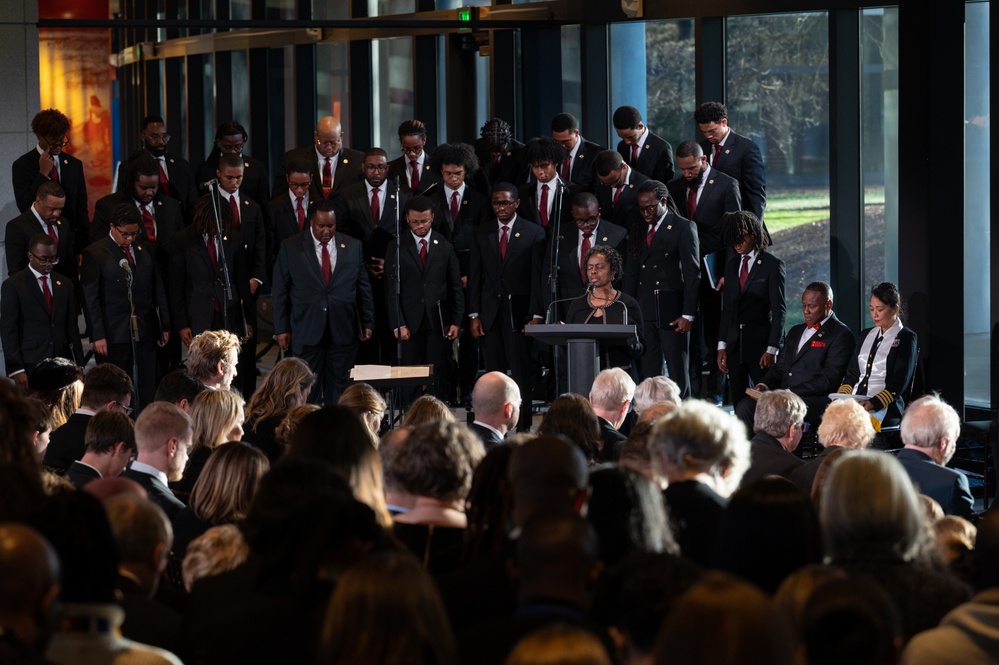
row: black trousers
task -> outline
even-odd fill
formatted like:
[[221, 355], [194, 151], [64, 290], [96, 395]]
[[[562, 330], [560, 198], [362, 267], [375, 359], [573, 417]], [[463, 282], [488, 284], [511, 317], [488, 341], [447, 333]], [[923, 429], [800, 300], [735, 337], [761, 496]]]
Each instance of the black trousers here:
[[[136, 386], [136, 394], [133, 398], [132, 406], [133, 412], [137, 415], [139, 411], [153, 401], [157, 384], [156, 367], [158, 345], [152, 339], [136, 342], [136, 350], [138, 361], [138, 382]], [[133, 355], [131, 342], [123, 343], [108, 343], [108, 356], [95, 355], [97, 364], [110, 363], [116, 365], [128, 374], [134, 381], [133, 368]]]
[[640, 375], [642, 379], [664, 375], [663, 367], [667, 368], [665, 374], [678, 384], [683, 398], [690, 397], [689, 360], [688, 353], [689, 333], [679, 333], [671, 328], [658, 328], [655, 321], [644, 321], [644, 332], [646, 348], [640, 362]]
[[333, 344], [328, 321], [319, 345], [304, 345], [297, 357], [306, 362], [318, 378], [308, 399], [309, 403], [329, 406], [335, 405], [349, 382], [349, 372], [354, 363], [357, 354], [358, 340], [348, 344]]
[[508, 304], [504, 303], [491, 328], [485, 331], [485, 335], [480, 340], [485, 370], [492, 371], [508, 372], [520, 389], [522, 401], [518, 430], [529, 431], [532, 422], [531, 399], [533, 391], [531, 379], [531, 349], [533, 340], [518, 329], [514, 329], [512, 316]]

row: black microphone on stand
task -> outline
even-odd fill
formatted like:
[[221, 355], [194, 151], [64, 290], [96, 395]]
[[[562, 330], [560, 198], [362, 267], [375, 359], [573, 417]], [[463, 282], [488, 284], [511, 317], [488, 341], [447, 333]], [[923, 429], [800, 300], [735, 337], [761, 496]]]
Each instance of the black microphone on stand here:
[[584, 293], [579, 296], [554, 300], [550, 303], [546, 311], [546, 315], [545, 319], [546, 323], [550, 323], [550, 316], [552, 312], [552, 307], [557, 304], [574, 301], [588, 296], [593, 293], [593, 284], [588, 284]]

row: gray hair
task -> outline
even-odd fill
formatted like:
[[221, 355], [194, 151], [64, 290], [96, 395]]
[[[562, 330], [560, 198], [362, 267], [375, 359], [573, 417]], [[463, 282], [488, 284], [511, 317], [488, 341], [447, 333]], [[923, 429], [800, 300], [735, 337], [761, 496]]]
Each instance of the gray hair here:
[[675, 381], [665, 376], [656, 376], [647, 378], [640, 382], [636, 388], [634, 394], [633, 407], [635, 411], [639, 415], [655, 402], [671, 402], [678, 406], [681, 404], [681, 391]]
[[790, 426], [802, 424], [808, 407], [801, 398], [789, 390], [769, 390], [762, 393], [757, 402], [754, 420], [754, 430], [778, 438], [785, 436]]
[[935, 447], [942, 438], [955, 442], [960, 434], [960, 419], [956, 411], [937, 394], [929, 394], [914, 401], [907, 408], [901, 421], [901, 437], [904, 444], [925, 448]]
[[867, 448], [873, 440], [875, 432], [870, 416], [858, 402], [852, 399], [842, 399], [831, 402], [827, 407], [822, 417], [818, 430], [818, 440], [824, 446], [836, 445], [852, 449], [860, 449]]
[[631, 400], [634, 396], [636, 388], [634, 381], [625, 371], [619, 368], [610, 368], [600, 372], [594, 380], [590, 391], [589, 400], [594, 407], [606, 410], [618, 409], [626, 402]]

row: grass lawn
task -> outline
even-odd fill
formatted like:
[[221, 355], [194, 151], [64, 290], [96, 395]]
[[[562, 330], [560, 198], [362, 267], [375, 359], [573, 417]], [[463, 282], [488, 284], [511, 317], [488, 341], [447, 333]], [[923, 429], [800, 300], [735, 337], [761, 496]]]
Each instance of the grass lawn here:
[[777, 192], [768, 195], [765, 217], [767, 228], [772, 233], [828, 218], [829, 214], [829, 193], [825, 190], [801, 190], [788, 192]]

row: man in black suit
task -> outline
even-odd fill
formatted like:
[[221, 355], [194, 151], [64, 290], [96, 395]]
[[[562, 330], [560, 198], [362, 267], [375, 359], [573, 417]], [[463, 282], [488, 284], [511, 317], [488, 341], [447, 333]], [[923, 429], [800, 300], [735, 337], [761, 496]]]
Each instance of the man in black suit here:
[[706, 102], [695, 110], [694, 119], [705, 138], [701, 145], [712, 167], [734, 178], [739, 182], [742, 201], [742, 209], [751, 212], [763, 223], [766, 204], [766, 181], [765, 170], [760, 149], [751, 139], [737, 134], [728, 126], [727, 109], [723, 104], [716, 102]]
[[[509, 183], [499, 183], [494, 188], [491, 199], [496, 222], [482, 225], [473, 240], [470, 264], [468, 288], [470, 326], [473, 335], [481, 340], [486, 371], [509, 371], [528, 400], [532, 394], [530, 357], [531, 341], [524, 333], [524, 326], [542, 321], [541, 276], [545, 238], [542, 226], [520, 219], [516, 211], [520, 203], [516, 187]], [[528, 430], [531, 424], [531, 409], [521, 409], [519, 429]]]
[[625, 270], [624, 291], [637, 300], [644, 315], [644, 336], [647, 348], [640, 362], [639, 373], [643, 379], [664, 374], [664, 363], [667, 375], [679, 385], [682, 398], [690, 395], [688, 346], [690, 329], [696, 315], [700, 280], [698, 239], [694, 223], [678, 215], [667, 206], [668, 189], [661, 181], [649, 180], [638, 188], [637, 204], [643, 222], [634, 224], [629, 239]]
[[36, 148], [18, 158], [12, 165], [12, 181], [14, 194], [18, 209], [25, 213], [36, 199], [39, 187], [49, 180], [62, 186], [66, 199], [64, 214], [74, 237], [74, 245], [81, 248], [87, 244], [89, 217], [86, 181], [82, 161], [62, 151], [69, 143], [70, 120], [57, 109], [45, 109], [36, 114], [31, 123], [32, 130], [38, 141]]
[[441, 187], [441, 173], [433, 168], [430, 156], [426, 150], [427, 133], [425, 124], [419, 120], [413, 119], [404, 122], [399, 126], [398, 135], [403, 155], [389, 162], [389, 179], [398, 179], [401, 189], [415, 195], [421, 193], [428, 196]]
[[786, 389], [777, 389], [763, 393], [758, 400], [744, 400], [744, 402], [752, 401], [756, 404], [755, 417], [752, 427], [754, 435], [750, 442], [751, 462], [741, 481], [743, 485], [771, 475], [776, 475], [792, 480], [794, 471], [802, 465], [802, 460], [792, 453], [798, 446], [802, 437], [806, 405], [798, 395]]
[[6, 375], [23, 389], [27, 389], [28, 377], [35, 365], [47, 358], [61, 357], [82, 365], [84, 360], [77, 320], [77, 304], [72, 283], [52, 273], [54, 263], [58, 261], [54, 240], [46, 234], [33, 235], [28, 253], [28, 267], [5, 280], [0, 288], [0, 342], [3, 346]]
[[590, 403], [599, 421], [602, 446], [596, 455], [596, 462], [616, 462], [620, 456], [620, 449], [627, 437], [619, 431], [629, 412], [636, 386], [634, 381], [626, 371], [615, 367], [600, 371], [593, 381], [588, 397]]
[[189, 416], [177, 406], [166, 402], [153, 402], [143, 409], [135, 422], [136, 458], [121, 475], [137, 482], [146, 490], [149, 499], [161, 507], [168, 517], [174, 517], [185, 505], [169, 490], [167, 483], [181, 480], [193, 442], [193, 424]]
[[720, 370], [729, 374], [731, 404], [735, 407], [746, 397], [745, 388], [761, 382], [765, 374], [774, 364], [783, 342], [786, 316], [784, 262], [766, 251], [767, 243], [766, 234], [758, 218], [745, 210], [724, 215], [721, 227], [723, 242], [736, 253], [726, 263], [724, 275], [723, 308], [719, 332], [717, 362]]
[[[701, 278], [699, 308], [700, 312], [693, 325], [690, 364], [692, 394], [696, 397], [702, 396], [702, 367], [706, 362], [709, 374], [707, 394], [717, 404], [721, 404], [725, 377], [717, 368], [714, 355], [717, 344], [717, 332], [721, 314], [720, 284], [726, 256], [719, 229], [721, 217], [727, 212], [740, 210], [741, 200], [738, 184], [733, 178], [711, 168], [697, 141], [687, 140], [677, 145], [676, 164], [682, 174], [667, 185], [680, 215], [694, 222], [698, 232], [701, 266]], [[705, 265], [705, 257], [709, 257], [707, 262], [718, 268], [710, 276]]]
[[561, 229], [563, 224], [568, 224], [571, 213], [571, 202], [576, 188], [569, 186], [558, 177], [557, 170], [565, 158], [565, 150], [559, 142], [549, 137], [539, 137], [529, 140], [524, 149], [524, 157], [531, 169], [532, 178], [530, 182], [519, 187], [519, 196], [521, 203], [518, 214], [525, 220], [540, 224], [544, 229], [546, 239], [549, 239], [556, 228]]
[[394, 180], [387, 179], [388, 168], [387, 153], [380, 148], [373, 148], [365, 153], [362, 167], [364, 179], [344, 188], [338, 202], [337, 220], [342, 232], [362, 241], [364, 261], [368, 271], [374, 296], [376, 338], [369, 344], [362, 344], [358, 355], [362, 363], [393, 364], [397, 361], [395, 345], [388, 324], [383, 284], [385, 258], [389, 242], [395, 236], [400, 212], [410, 197], [410, 193], [401, 191]]
[[105, 410], [118, 412], [126, 415], [131, 412], [131, 401], [134, 388], [131, 379], [123, 370], [112, 364], [106, 363], [89, 368], [83, 378], [84, 384], [80, 407], [64, 424], [51, 433], [49, 445], [45, 452], [43, 465], [58, 471], [64, 471], [84, 456], [87, 425], [96, 414]]
[[581, 137], [576, 118], [569, 113], [560, 113], [553, 118], [551, 125], [552, 138], [560, 142], [567, 153], [559, 171], [560, 176], [564, 182], [576, 185], [579, 191], [592, 191], [596, 183], [593, 166], [595, 156], [603, 151], [603, 147], [585, 140]]
[[517, 426], [522, 402], [520, 390], [516, 382], [503, 372], [493, 371], [484, 374], [476, 381], [471, 393], [471, 402], [474, 419], [470, 428], [483, 442], [487, 448], [501, 443], [508, 432]]
[[9, 276], [21, 271], [28, 266], [29, 245], [32, 238], [39, 233], [47, 234], [52, 238], [58, 259], [53, 270], [68, 278], [75, 285], [79, 278], [74, 234], [69, 223], [62, 215], [66, 201], [66, 196], [62, 186], [55, 182], [49, 181], [39, 186], [36, 198], [29, 209], [8, 223], [5, 230], [5, 250]]
[[219, 125], [215, 137], [215, 144], [213, 150], [197, 170], [196, 180], [200, 194], [207, 193], [207, 188], [202, 184], [217, 178], [220, 157], [224, 154], [235, 155], [242, 161], [245, 169], [241, 186], [244, 196], [253, 200], [261, 207], [265, 206], [269, 199], [269, 181], [265, 164], [242, 152], [249, 137], [246, 131], [238, 122], [227, 121]]
[[82, 457], [71, 464], [66, 473], [66, 477], [79, 489], [93, 480], [103, 478], [115, 478], [123, 472], [129, 460], [133, 458], [137, 450], [132, 420], [124, 412], [105, 410], [98, 411], [87, 423], [84, 438], [84, 453]]
[[625, 163], [620, 154], [612, 150], [607, 150], [598, 154], [594, 161], [594, 170], [598, 183], [594, 189], [604, 218], [624, 229], [629, 229], [637, 222], [641, 221], [637, 208], [637, 188], [650, 179], [631, 168]]
[[319, 120], [314, 135], [314, 145], [295, 149], [287, 152], [284, 157], [284, 167], [276, 176], [273, 188], [275, 192], [284, 192], [288, 187], [288, 165], [292, 159], [304, 159], [311, 165], [312, 183], [309, 191], [311, 199], [317, 201], [323, 198], [333, 198], [345, 187], [356, 182], [362, 178], [363, 152], [342, 146], [344, 136], [340, 121], [332, 116], [325, 116]]
[[480, 129], [480, 138], [475, 141], [476, 156], [482, 168], [476, 175], [476, 188], [488, 195], [496, 184], [503, 182], [519, 185], [527, 182], [529, 175], [529, 165], [523, 157], [524, 144], [513, 138], [510, 125], [500, 118], [494, 117], [486, 122]]
[[284, 178], [285, 188], [280, 190], [275, 187], [275, 197], [266, 205], [265, 218], [267, 226], [267, 244], [269, 251], [267, 262], [270, 267], [266, 274], [271, 274], [274, 259], [278, 249], [284, 240], [305, 231], [308, 227], [308, 216], [311, 207], [316, 200], [311, 197], [310, 192], [313, 182], [312, 166], [306, 158], [294, 157], [285, 163], [284, 170], [288, 173]]
[[[854, 351], [856, 340], [852, 331], [838, 319], [833, 311], [833, 293], [830, 284], [819, 281], [808, 284], [802, 295], [802, 310], [805, 322], [792, 327], [788, 333], [783, 350], [779, 355], [775, 364], [753, 388], [762, 391], [780, 388], [791, 390], [807, 404], [806, 421], [816, 428], [829, 401], [828, 395], [838, 390]], [[739, 403], [736, 413], [744, 422], [751, 423], [756, 401], [749, 399]]]
[[616, 132], [621, 139], [617, 147], [617, 151], [631, 168], [653, 179], [667, 184], [674, 176], [672, 147], [666, 140], [652, 133], [644, 123], [640, 112], [633, 106], [622, 106], [615, 110], [612, 120]]
[[[187, 215], [193, 207], [198, 195], [194, 179], [194, 172], [188, 161], [166, 150], [171, 138], [162, 116], [151, 115], [142, 119], [142, 130], [140, 135], [141, 149], [129, 155], [127, 162], [139, 154], [147, 154], [156, 161], [157, 174], [160, 193], [178, 201]], [[119, 171], [117, 191], [127, 191], [127, 170], [124, 163]]]
[[365, 341], [371, 338], [374, 321], [374, 309], [371, 287], [364, 264], [361, 243], [345, 234], [336, 232], [337, 222], [333, 202], [324, 200], [314, 206], [309, 230], [285, 241], [279, 250], [273, 280], [274, 328], [281, 350], [293, 349], [295, 355], [308, 363], [318, 377], [309, 402], [334, 405], [347, 384], [349, 369], [353, 366], [359, 340]]
[[947, 515], [955, 515], [968, 519], [974, 519], [973, 501], [967, 477], [963, 474], [946, 466], [954, 454], [961, 427], [959, 416], [952, 407], [934, 393], [917, 399], [907, 407], [901, 421], [901, 436], [904, 447], [897, 457], [916, 486], [918, 491], [936, 500]]
[[[155, 257], [138, 238], [142, 220], [139, 210], [132, 204], [122, 204], [111, 214], [109, 235], [92, 244], [84, 250], [81, 274], [85, 316], [98, 363], [110, 362], [133, 375], [133, 363], [137, 363], [139, 404], [143, 407], [152, 401], [156, 383], [156, 348], [165, 346], [169, 339], [169, 314], [166, 293]], [[133, 357], [133, 333], [136, 353]]]
[[[387, 255], [387, 279], [383, 280], [389, 325], [395, 337], [401, 341], [402, 364], [430, 364], [434, 366], [433, 395], [443, 399], [448, 398], [443, 390], [445, 374], [452, 370], [447, 362], [464, 318], [464, 296], [457, 256], [451, 243], [431, 231], [434, 218], [432, 202], [427, 197], [415, 196], [407, 202], [404, 213], [409, 232], [400, 233], [397, 264], [397, 245], [395, 239], [390, 242]], [[401, 293], [396, 295], [396, 269]], [[418, 391], [411, 391], [410, 397], [414, 399]]]

